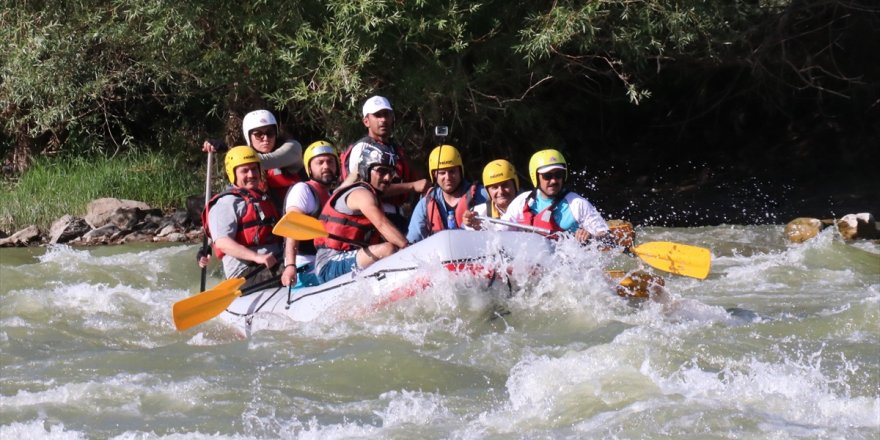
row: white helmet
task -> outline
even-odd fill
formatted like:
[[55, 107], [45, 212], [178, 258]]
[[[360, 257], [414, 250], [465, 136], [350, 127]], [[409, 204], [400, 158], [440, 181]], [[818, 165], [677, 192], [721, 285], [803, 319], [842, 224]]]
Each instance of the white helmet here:
[[266, 110], [256, 110], [246, 114], [242, 122], [242, 129], [244, 137], [248, 146], [252, 146], [249, 135], [252, 130], [262, 127], [271, 125], [275, 127], [276, 133], [278, 132], [277, 120], [272, 113]]

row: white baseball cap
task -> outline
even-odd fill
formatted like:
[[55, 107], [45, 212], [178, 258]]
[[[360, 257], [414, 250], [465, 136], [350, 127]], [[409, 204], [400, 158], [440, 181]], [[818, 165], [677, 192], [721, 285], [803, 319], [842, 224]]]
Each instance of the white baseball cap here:
[[381, 96], [371, 96], [364, 104], [362, 113], [365, 118], [369, 114], [373, 114], [382, 110], [393, 110], [389, 101], [385, 98]]

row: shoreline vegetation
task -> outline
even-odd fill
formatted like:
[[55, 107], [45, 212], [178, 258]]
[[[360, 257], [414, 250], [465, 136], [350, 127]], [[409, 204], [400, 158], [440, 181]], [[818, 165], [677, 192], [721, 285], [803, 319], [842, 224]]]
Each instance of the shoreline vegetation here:
[[[125, 153], [116, 157], [101, 156], [40, 158], [17, 182], [9, 182], [10, 190], [0, 193], [0, 246], [32, 246], [58, 242], [81, 246], [143, 242], [195, 242], [203, 236], [199, 214], [205, 197], [195, 192], [195, 188], [204, 188], [204, 166], [186, 158], [185, 154], [171, 155], [146, 151]], [[876, 222], [870, 212], [872, 199], [842, 195], [832, 190], [833, 196], [816, 194], [808, 201], [805, 193], [787, 194], [802, 203], [784, 205], [772, 199], [781, 196], [756, 185], [749, 191], [731, 192], [731, 187], [744, 187], [733, 183], [730, 176], [724, 176], [725, 186], [710, 180], [696, 184], [689, 178], [646, 187], [637, 183], [608, 192], [618, 184], [608, 176], [594, 176], [585, 184], [580, 177], [587, 172], [575, 173], [573, 181], [586, 196], [595, 200], [606, 219], [638, 220], [635, 225], [694, 226], [718, 224], [717, 219], [728, 215], [733, 224], [780, 224], [788, 221], [784, 234], [791, 242], [804, 242], [828, 226], [836, 225], [844, 239], [878, 239]], [[222, 191], [224, 181], [216, 161], [213, 172], [212, 194]], [[760, 210], [752, 216], [738, 217], [744, 206]], [[657, 210], [653, 197], [662, 200], [666, 210]], [[834, 199], [839, 201], [836, 212], [828, 211]], [[609, 193], [617, 195], [617, 199], [600, 196]], [[654, 213], [649, 219], [643, 211]], [[817, 217], [804, 217], [804, 212]]]

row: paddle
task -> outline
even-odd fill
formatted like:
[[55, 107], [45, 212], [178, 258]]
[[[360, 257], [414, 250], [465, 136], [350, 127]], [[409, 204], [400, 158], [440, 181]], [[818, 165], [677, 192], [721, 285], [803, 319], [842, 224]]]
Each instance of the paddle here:
[[[225, 310], [243, 292], [239, 289], [247, 280], [263, 270], [266, 266], [261, 266], [251, 271], [243, 277], [227, 279], [212, 288], [177, 302], [173, 305], [172, 313], [175, 326], [178, 331], [182, 331], [192, 327], [215, 317]], [[252, 291], [264, 288], [272, 282], [279, 282], [279, 276], [250, 287], [246, 291]]]
[[[206, 209], [210, 200], [211, 194], [212, 153], [210, 150], [207, 157], [206, 185], [205, 186], [205, 202], [204, 209]], [[206, 256], [210, 254], [210, 248], [208, 245], [207, 225], [203, 225], [204, 230], [203, 235], [202, 246], [197, 255], [197, 259], [201, 259], [202, 256]], [[206, 286], [206, 280], [207, 266], [201, 268], [200, 291], [204, 291]]]
[[[711, 265], [711, 254], [708, 249], [685, 244], [663, 241], [665, 242], [650, 242], [626, 249], [634, 254], [647, 264], [658, 269], [675, 274], [701, 279], [705, 279], [708, 275]], [[548, 235], [555, 233], [547, 229], [483, 216], [477, 216], [480, 220]]]
[[327, 232], [323, 224], [317, 219], [308, 215], [292, 211], [285, 214], [278, 222], [273, 229], [273, 234], [301, 241], [311, 240], [321, 237], [327, 237], [339, 241], [351, 244], [364, 248], [369, 246], [369, 244], [362, 242], [349, 239], [333, 234]]

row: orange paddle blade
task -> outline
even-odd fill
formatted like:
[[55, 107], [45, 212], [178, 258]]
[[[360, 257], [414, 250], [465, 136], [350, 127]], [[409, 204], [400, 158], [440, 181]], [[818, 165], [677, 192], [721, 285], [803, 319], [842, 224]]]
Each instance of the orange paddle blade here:
[[173, 306], [172, 310], [174, 323], [177, 330], [182, 331], [214, 318], [222, 312], [241, 294], [240, 287], [246, 282], [245, 278], [232, 278], [222, 282], [213, 288], [177, 302]]
[[319, 237], [326, 237], [329, 235], [321, 222], [317, 219], [302, 213], [294, 212], [287, 212], [273, 229], [273, 234], [297, 240], [312, 240]]
[[650, 266], [672, 273], [704, 280], [708, 276], [711, 265], [711, 252], [706, 248], [671, 242], [648, 242], [632, 248], [632, 252]]

